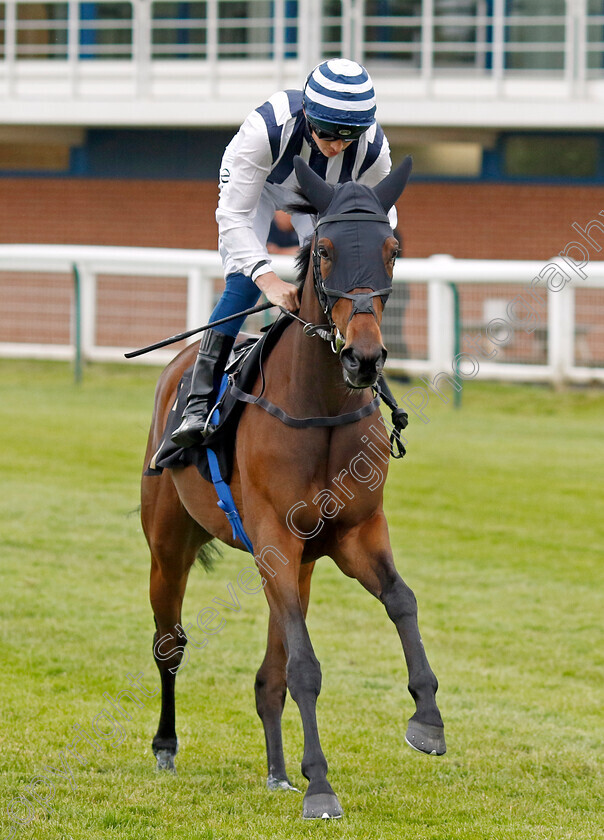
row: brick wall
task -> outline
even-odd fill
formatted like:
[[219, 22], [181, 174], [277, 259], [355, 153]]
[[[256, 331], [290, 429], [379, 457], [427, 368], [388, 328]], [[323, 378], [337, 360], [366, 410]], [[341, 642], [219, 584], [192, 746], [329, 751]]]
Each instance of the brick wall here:
[[215, 249], [217, 242], [214, 214], [217, 198], [217, 188], [215, 182], [118, 180], [0, 178], [0, 243], [51, 243], [194, 248]]
[[399, 216], [405, 239], [405, 256], [424, 257], [434, 253], [445, 253], [464, 258], [547, 260], [577, 236], [570, 225], [575, 221], [583, 226], [604, 208], [604, 187], [495, 184], [410, 184], [400, 205]]
[[[214, 182], [192, 181], [170, 181], [0, 178], [0, 242], [31, 243], [105, 244], [215, 249], [216, 245], [215, 208], [218, 192]], [[400, 205], [400, 227], [404, 236], [404, 253], [410, 257], [421, 257], [436, 253], [447, 253], [458, 257], [547, 259], [562, 248], [573, 236], [571, 222], [576, 221], [583, 225], [604, 209], [604, 187], [484, 184], [427, 184], [418, 182], [410, 185]]]

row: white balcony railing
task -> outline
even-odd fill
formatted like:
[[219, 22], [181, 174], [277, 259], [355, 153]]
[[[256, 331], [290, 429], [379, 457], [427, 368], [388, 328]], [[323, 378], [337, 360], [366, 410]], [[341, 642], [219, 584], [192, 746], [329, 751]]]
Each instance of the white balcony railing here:
[[[299, 87], [309, 69], [323, 57], [348, 56], [366, 64], [374, 75], [380, 99], [380, 120], [387, 125], [409, 124], [410, 114], [404, 103], [414, 102], [413, 124], [486, 125], [509, 124], [570, 127], [604, 125], [603, 109], [593, 105], [604, 101], [604, 7], [594, 0], [425, 0], [107, 0], [84, 2], [77, 0], [5, 0], [0, 3], [0, 93], [4, 122], [69, 122], [77, 124], [235, 124], [261, 99], [280, 87]], [[524, 113], [518, 113], [518, 102], [526, 104]]]
[[[454, 375], [457, 357], [462, 373], [472, 373], [472, 356], [476, 360], [478, 377], [503, 380], [559, 382], [604, 382], [604, 262], [590, 262], [584, 279], [571, 280], [559, 290], [530, 286], [545, 264], [535, 261], [499, 261], [455, 259], [444, 255], [423, 259], [405, 259], [396, 264], [394, 289], [384, 313], [382, 330], [389, 353], [387, 366], [421, 376]], [[221, 260], [216, 252], [168, 249], [49, 245], [0, 245], [0, 357], [126, 362], [123, 353], [206, 323], [221, 285]], [[153, 352], [128, 363], [167, 363], [183, 345]], [[285, 279], [295, 277], [293, 257], [274, 257], [275, 268]], [[245, 328], [262, 326], [256, 321]], [[560, 262], [562, 274], [569, 273]]]

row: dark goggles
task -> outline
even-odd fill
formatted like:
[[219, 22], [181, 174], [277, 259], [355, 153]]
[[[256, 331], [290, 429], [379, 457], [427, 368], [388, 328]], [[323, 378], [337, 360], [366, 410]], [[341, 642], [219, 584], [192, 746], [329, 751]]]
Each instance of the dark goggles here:
[[318, 139], [334, 142], [340, 140], [344, 142], [356, 141], [368, 130], [368, 126], [350, 126], [346, 125], [338, 126], [334, 125], [331, 131], [322, 128], [311, 121], [307, 120], [309, 128], [315, 133]]

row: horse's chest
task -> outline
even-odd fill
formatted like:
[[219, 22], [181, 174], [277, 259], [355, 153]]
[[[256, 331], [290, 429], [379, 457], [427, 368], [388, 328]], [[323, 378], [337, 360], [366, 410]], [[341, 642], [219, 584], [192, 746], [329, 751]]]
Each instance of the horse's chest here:
[[328, 451], [321, 453], [321, 458], [314, 460], [307, 454], [305, 458], [293, 457], [288, 465], [287, 482], [275, 487], [274, 499], [275, 505], [284, 518], [290, 531], [306, 540], [326, 536], [335, 527], [354, 527], [359, 521], [372, 515], [381, 504], [383, 486], [386, 476], [385, 464], [377, 458], [371, 458], [361, 449], [346, 452], [346, 458], [341, 452], [336, 456]]

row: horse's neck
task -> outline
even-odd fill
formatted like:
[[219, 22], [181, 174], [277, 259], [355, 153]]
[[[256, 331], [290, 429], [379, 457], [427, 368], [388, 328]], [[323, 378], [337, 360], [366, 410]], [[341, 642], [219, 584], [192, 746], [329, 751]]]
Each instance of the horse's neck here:
[[[305, 416], [316, 415], [333, 415], [339, 413], [353, 401], [358, 402], [354, 394], [344, 383], [341, 366], [338, 356], [334, 354], [329, 343], [318, 336], [309, 337], [303, 332], [302, 325], [298, 323], [292, 326], [289, 338], [289, 359], [287, 366], [289, 375], [281, 379], [287, 390], [286, 398], [289, 405], [296, 404], [296, 410]], [[308, 276], [304, 284], [299, 317], [309, 323], [326, 325], [326, 318], [319, 304], [314, 291], [312, 276]]]

